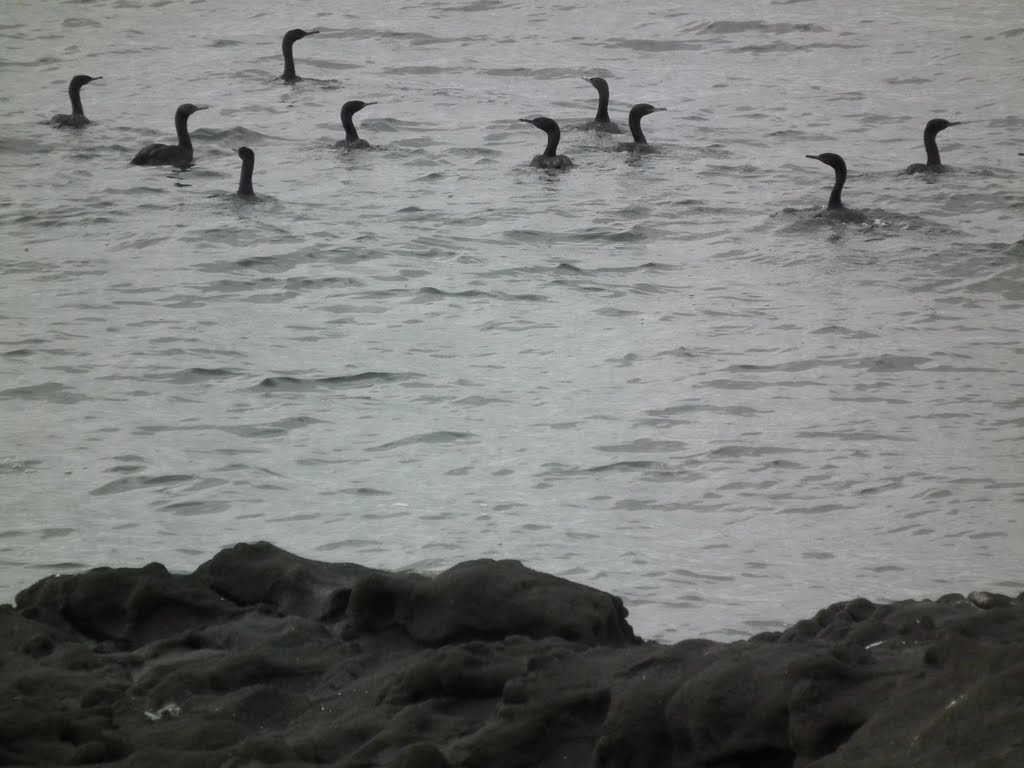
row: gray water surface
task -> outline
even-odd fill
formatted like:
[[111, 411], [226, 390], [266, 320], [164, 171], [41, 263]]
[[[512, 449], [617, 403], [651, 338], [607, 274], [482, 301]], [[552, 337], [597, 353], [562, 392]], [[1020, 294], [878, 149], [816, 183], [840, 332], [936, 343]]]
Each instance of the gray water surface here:
[[[1019, 0], [687, 3], [379, 1], [277, 3], [262, 11], [243, 1], [96, 2], [9, 2], [2, 26], [0, 257], [0, 598], [52, 572], [156, 560], [186, 570], [234, 541], [264, 539], [309, 557], [433, 571], [472, 557], [507, 557], [621, 594], [641, 635], [660, 638], [749, 635], [854, 595], [890, 599], [978, 589], [1024, 590], [1024, 373], [1024, 87], [1024, 11]], [[667, 107], [644, 122], [657, 154], [639, 157], [613, 151], [617, 138], [570, 129], [596, 108], [591, 74], [611, 81], [613, 118], [623, 124], [632, 102]], [[191, 119], [197, 164], [186, 172], [127, 164], [143, 144], [173, 139], [173, 111], [185, 100], [212, 105]], [[851, 166], [845, 202], [868, 213], [870, 225], [836, 225], [819, 216], [833, 173], [804, 154], [839, 151]], [[577, 167], [562, 175], [529, 168], [545, 136], [517, 119], [544, 114], [563, 122], [562, 147]], [[921, 129], [935, 115], [968, 122], [939, 136], [948, 175], [901, 176], [899, 170], [924, 158]], [[68, 111], [66, 84], [76, 72], [105, 78], [82, 89], [91, 127], [79, 132], [46, 127], [50, 114]], [[350, 98], [376, 102], [356, 122], [379, 151], [340, 153], [339, 106]], [[322, 32], [295, 45], [300, 84], [280, 84], [280, 35], [295, 25]], [[242, 143], [255, 149], [257, 205], [234, 199]]]

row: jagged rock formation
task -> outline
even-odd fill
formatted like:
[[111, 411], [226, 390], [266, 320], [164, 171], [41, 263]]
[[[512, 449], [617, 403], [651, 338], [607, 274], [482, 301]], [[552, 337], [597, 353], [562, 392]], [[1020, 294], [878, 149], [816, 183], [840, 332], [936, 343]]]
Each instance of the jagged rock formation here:
[[667, 646], [636, 639], [619, 598], [506, 561], [472, 561], [431, 577], [310, 561], [261, 543], [225, 549], [190, 575], [172, 575], [157, 563], [138, 569], [104, 569], [45, 579], [17, 595], [16, 605], [0, 609], [0, 765], [51, 766], [89, 764], [144, 768], [243, 768], [327, 765], [354, 768], [537, 768], [575, 766], [601, 768], [1017, 768], [1024, 758], [1024, 600], [984, 593], [880, 606], [862, 599], [836, 604], [786, 630], [732, 643], [690, 640]]

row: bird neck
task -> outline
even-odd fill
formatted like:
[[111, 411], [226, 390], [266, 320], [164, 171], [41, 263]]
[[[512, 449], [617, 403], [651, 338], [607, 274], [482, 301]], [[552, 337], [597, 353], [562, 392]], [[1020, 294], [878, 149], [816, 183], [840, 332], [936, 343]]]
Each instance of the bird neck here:
[[191, 149], [192, 145], [188, 130], [187, 124], [189, 115], [184, 114], [177, 114], [175, 118], [175, 125], [179, 147]]
[[341, 120], [346, 136], [346, 141], [357, 141], [359, 137], [353, 122], [353, 114], [344, 111], [341, 115]]
[[936, 135], [926, 131], [924, 138], [924, 143], [926, 151], [927, 161], [927, 166], [936, 166], [941, 165], [941, 161], [936, 139]]
[[247, 157], [243, 159], [238, 190], [237, 193], [240, 196], [254, 196], [254, 192], [252, 182], [252, 178], [254, 167], [254, 158]]
[[610, 122], [610, 117], [608, 112], [609, 98], [609, 94], [607, 90], [599, 89], [599, 104], [595, 118], [595, 122], [602, 123], [606, 123]]
[[634, 142], [640, 144], [647, 144], [647, 141], [641, 127], [641, 122], [642, 116], [638, 116], [630, 115], [629, 122], [630, 129]]
[[281, 79], [295, 79], [296, 75], [292, 49], [294, 40], [286, 39], [282, 43], [282, 50], [284, 61], [284, 71]]
[[549, 157], [556, 157], [557, 149], [560, 139], [560, 129], [554, 128], [547, 131], [547, 144], [543, 155]]
[[80, 86], [76, 85], [69, 88], [69, 94], [72, 107], [72, 114], [78, 116], [84, 116], [84, 114], [80, 94]]
[[847, 178], [847, 173], [845, 169], [839, 168], [835, 168], [836, 180], [829, 199], [828, 209], [840, 209], [844, 207], [841, 198], [841, 194]]

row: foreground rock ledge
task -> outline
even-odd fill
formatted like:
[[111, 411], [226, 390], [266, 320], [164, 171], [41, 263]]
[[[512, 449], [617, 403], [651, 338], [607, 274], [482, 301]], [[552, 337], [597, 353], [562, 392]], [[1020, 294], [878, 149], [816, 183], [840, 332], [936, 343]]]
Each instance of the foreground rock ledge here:
[[464, 563], [432, 578], [307, 560], [260, 542], [225, 549], [190, 575], [171, 575], [159, 563], [136, 569], [105, 569], [45, 579], [17, 595], [16, 606], [0, 606], [0, 764], [41, 766], [89, 764], [150, 768], [244, 768], [318, 765], [401, 768], [578, 766], [600, 768], [780, 768], [1024, 767], [1024, 600], [986, 593], [880, 605], [861, 599], [833, 605], [787, 630], [732, 643], [690, 640], [667, 646], [636, 639], [618, 597], [529, 569], [517, 562], [483, 560]]

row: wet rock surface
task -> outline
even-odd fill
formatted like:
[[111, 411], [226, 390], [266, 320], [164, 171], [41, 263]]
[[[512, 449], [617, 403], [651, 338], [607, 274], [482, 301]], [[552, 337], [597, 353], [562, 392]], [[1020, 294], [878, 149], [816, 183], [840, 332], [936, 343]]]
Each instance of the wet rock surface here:
[[306, 560], [261, 542], [225, 549], [190, 575], [169, 574], [160, 564], [46, 578], [18, 595], [15, 606], [0, 606], [0, 764], [30, 766], [90, 765], [237, 768], [327, 765], [351, 768], [525, 768], [529, 766], [591, 766], [595, 768], [1018, 767], [1024, 760], [1024, 600], [988, 592], [882, 605], [861, 598], [833, 605], [781, 633], [766, 633], [732, 644], [692, 639], [668, 646], [636, 639], [619, 598], [506, 561], [472, 561], [431, 577]]

